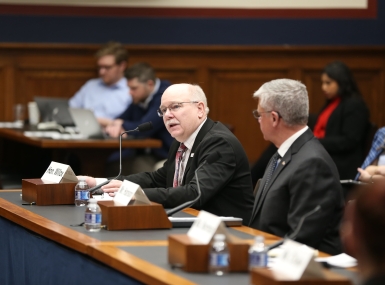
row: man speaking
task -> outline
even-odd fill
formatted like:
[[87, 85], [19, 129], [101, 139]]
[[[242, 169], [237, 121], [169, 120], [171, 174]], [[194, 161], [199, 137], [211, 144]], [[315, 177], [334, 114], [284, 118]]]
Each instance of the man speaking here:
[[[167, 130], [175, 140], [170, 148], [167, 160], [161, 168], [153, 172], [144, 172], [120, 178], [125, 179], [140, 185], [150, 200], [161, 204], [168, 209], [195, 199], [198, 195], [197, 182], [194, 176], [196, 169], [213, 153], [220, 152], [221, 156], [216, 162], [204, 164], [199, 171], [199, 183], [201, 191], [201, 197], [192, 207], [199, 210], [205, 210], [219, 216], [230, 216], [243, 218], [243, 223], [248, 224], [253, 204], [252, 185], [248, 161], [245, 151], [236, 137], [222, 123], [213, 121], [207, 117], [208, 109], [206, 96], [199, 86], [187, 84], [175, 84], [166, 89], [162, 97], [160, 106], [157, 114], [162, 117]], [[113, 196], [123, 182], [114, 180], [102, 187], [103, 191]], [[87, 177], [87, 182], [91, 187], [96, 185], [96, 178]]]

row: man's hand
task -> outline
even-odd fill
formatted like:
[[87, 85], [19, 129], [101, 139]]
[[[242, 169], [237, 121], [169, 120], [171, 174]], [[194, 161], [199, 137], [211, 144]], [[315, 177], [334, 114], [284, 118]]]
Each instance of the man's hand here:
[[77, 176], [78, 179], [83, 178], [85, 178], [85, 180], [89, 187], [91, 188], [95, 186], [96, 186], [96, 179], [92, 177], [88, 176]]
[[107, 134], [111, 137], [112, 137], [116, 138], [120, 136], [121, 133], [125, 131], [124, 130], [122, 127], [123, 121], [122, 119], [116, 119], [111, 122], [111, 123], [107, 125], [105, 129]]
[[113, 197], [115, 196], [115, 192], [117, 192], [120, 187], [121, 186], [123, 182], [119, 180], [111, 180], [110, 183], [107, 184], [101, 187], [101, 188], [104, 192], [109, 194], [112, 198]]
[[105, 128], [105, 127], [113, 122], [114, 121], [108, 118], [97, 118], [97, 120], [102, 127]]
[[363, 182], [369, 182], [371, 177], [371, 174], [367, 171], [361, 168], [359, 168], [357, 169], [360, 174], [360, 175], [358, 179]]

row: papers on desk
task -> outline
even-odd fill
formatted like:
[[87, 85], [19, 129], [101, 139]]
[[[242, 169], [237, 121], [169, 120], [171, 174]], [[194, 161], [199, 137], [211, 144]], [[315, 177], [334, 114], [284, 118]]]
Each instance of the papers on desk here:
[[357, 260], [354, 258], [344, 253], [341, 254], [329, 257], [316, 258], [315, 261], [320, 262], [325, 262], [332, 266], [344, 268], [352, 267], [357, 266]]
[[[169, 219], [172, 224], [173, 228], [187, 228], [191, 227], [193, 223], [197, 220], [197, 217], [169, 217]], [[243, 220], [242, 218], [228, 217], [220, 217], [221, 221], [225, 223], [226, 226], [242, 226], [242, 222]]]
[[0, 122], [0, 128], [16, 128], [18, 129], [23, 128], [23, 123], [21, 122]]
[[83, 135], [79, 134], [64, 134], [53, 131], [25, 131], [24, 134], [25, 136], [33, 138], [46, 138], [62, 140], [68, 140], [81, 139], [85, 139], [85, 137]]

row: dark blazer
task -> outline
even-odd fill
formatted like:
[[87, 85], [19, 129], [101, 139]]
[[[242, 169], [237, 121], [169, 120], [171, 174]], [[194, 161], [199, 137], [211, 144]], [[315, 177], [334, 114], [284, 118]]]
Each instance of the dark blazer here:
[[306, 218], [296, 240], [312, 247], [331, 254], [341, 253], [342, 249], [339, 234], [339, 226], [343, 211], [343, 200], [342, 191], [336, 166], [328, 154], [319, 142], [313, 135], [312, 131], [309, 129], [297, 139], [288, 150], [278, 165], [263, 195], [262, 190], [265, 183], [266, 173], [262, 179], [256, 197], [252, 217], [250, 223], [251, 227], [282, 237], [289, 235], [295, 230], [302, 216], [320, 204], [322, 210]]
[[163, 167], [154, 172], [147, 172], [131, 175], [123, 178], [140, 185], [150, 200], [162, 204], [167, 208], [175, 207], [185, 202], [193, 200], [197, 195], [197, 182], [194, 175], [197, 167], [203, 163], [210, 154], [219, 151], [222, 156], [215, 162], [202, 166], [198, 172], [199, 181], [202, 195], [199, 201], [194, 204], [193, 208], [200, 210], [204, 210], [219, 216], [231, 216], [243, 218], [243, 223], [248, 224], [253, 205], [252, 186], [248, 160], [245, 152], [242, 146], [238, 140], [229, 130], [226, 126], [219, 122], [215, 122], [208, 118], [207, 119], [196, 138], [187, 163], [183, 179], [183, 186], [172, 188], [175, 169], [175, 156], [180, 142], [174, 141], [169, 152], [168, 158]]
[[[369, 126], [369, 111], [364, 101], [360, 98], [344, 98], [330, 116], [326, 126], [325, 137], [319, 140], [331, 156], [336, 165], [340, 175], [340, 179], [354, 179], [357, 172], [357, 168], [361, 165], [365, 157], [366, 153], [364, 153], [365, 141]], [[326, 104], [322, 110], [328, 105]]]
[[158, 91], [154, 94], [152, 99], [149, 103], [146, 109], [144, 109], [138, 104], [131, 104], [118, 118], [123, 120], [123, 128], [126, 130], [133, 130], [139, 125], [146, 122], [151, 121], [153, 126], [152, 130], [144, 132], [132, 132], [128, 135], [143, 138], [151, 138], [158, 139], [162, 141], [162, 147], [160, 148], [151, 149], [151, 152], [155, 155], [160, 159], [164, 159], [167, 157], [168, 151], [173, 141], [173, 139], [167, 130], [163, 122], [163, 118], [158, 116], [157, 110], [161, 104], [161, 98], [165, 90], [170, 86], [170, 82], [161, 80], [160, 85]]

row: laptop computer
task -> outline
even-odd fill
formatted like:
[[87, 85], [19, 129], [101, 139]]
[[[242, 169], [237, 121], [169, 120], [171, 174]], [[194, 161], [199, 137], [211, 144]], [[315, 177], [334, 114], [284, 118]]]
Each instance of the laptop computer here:
[[43, 122], [50, 122], [54, 121], [58, 124], [64, 127], [69, 126], [76, 126], [68, 110], [69, 106], [68, 103], [68, 99], [62, 98], [56, 98], [36, 96], [35, 95], [34, 99], [39, 109], [40, 115], [40, 120]]
[[105, 133], [104, 133], [92, 110], [86, 109], [73, 108], [69, 108], [69, 113], [70, 113], [75, 124], [80, 133], [86, 138], [94, 139], [98, 139], [111, 138]]

